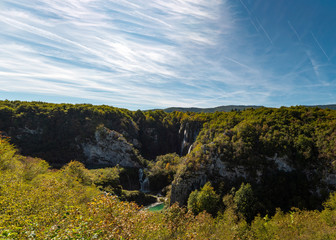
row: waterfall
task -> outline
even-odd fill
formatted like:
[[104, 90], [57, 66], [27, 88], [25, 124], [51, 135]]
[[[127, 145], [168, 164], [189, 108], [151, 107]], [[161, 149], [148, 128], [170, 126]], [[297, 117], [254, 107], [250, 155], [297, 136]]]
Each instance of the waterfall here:
[[195, 144], [191, 144], [188, 150], [188, 153], [186, 154], [189, 154], [193, 148], [193, 145]]
[[145, 193], [149, 192], [149, 180], [147, 176], [144, 180], [142, 185], [141, 186], [141, 191]]
[[139, 169], [139, 179], [140, 185], [143, 181], [143, 169]]
[[140, 191], [145, 193], [149, 192], [149, 178], [147, 177], [146, 176], [144, 180], [144, 174], [143, 169], [139, 169], [139, 179], [140, 187]]
[[188, 133], [186, 129], [185, 128], [183, 136], [183, 140], [181, 144], [181, 151], [180, 155], [183, 156], [183, 152], [184, 148], [188, 145], [187, 139], [188, 137]]
[[191, 123], [181, 124], [179, 131], [180, 139], [182, 140], [181, 143], [180, 156], [185, 156], [183, 155], [188, 154], [192, 151], [193, 147], [192, 144], [195, 142], [201, 128], [200, 124], [196, 123], [190, 124]]

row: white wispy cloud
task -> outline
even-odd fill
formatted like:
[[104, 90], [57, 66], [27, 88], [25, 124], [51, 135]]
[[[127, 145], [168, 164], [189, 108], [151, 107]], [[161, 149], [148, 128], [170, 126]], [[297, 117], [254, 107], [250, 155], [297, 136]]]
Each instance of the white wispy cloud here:
[[[274, 69], [265, 68], [265, 63], [272, 58], [266, 54], [260, 56], [251, 48], [252, 44], [242, 36], [243, 29], [234, 2], [226, 0], [157, 0], [153, 1], [115, 0], [1, 0], [0, 5], [0, 65], [0, 91], [39, 94], [54, 96], [69, 96], [122, 107], [140, 108], [178, 106], [198, 106], [203, 107], [228, 104], [265, 104], [273, 93], [291, 89], [290, 81], [285, 85], [276, 81]], [[273, 38], [244, 2], [240, 0], [256, 30], [273, 45]], [[288, 76], [295, 77], [297, 72], [303, 69], [299, 68], [288, 72]], [[316, 72], [319, 67], [312, 62]], [[295, 30], [289, 21], [289, 26]]]
[[[2, 88], [8, 91], [66, 95], [88, 99], [100, 99], [111, 104], [125, 104], [129, 101], [134, 102], [144, 101], [149, 105], [169, 105], [182, 102], [178, 99], [183, 99], [183, 104], [188, 104], [192, 102], [183, 96], [183, 90], [170, 91], [160, 84], [170, 84], [173, 89], [188, 83], [180, 81], [184, 78], [185, 68], [191, 68], [186, 71], [194, 71], [192, 62], [195, 55], [199, 56], [200, 62], [196, 65], [202, 65], [203, 57], [193, 51], [205, 51], [216, 46], [220, 32], [218, 22], [221, 13], [218, 9], [222, 5], [222, 1], [154, 1], [142, 2], [122, 0], [118, 1], [89, 1], [77, 0], [35, 1], [2, 1], [0, 13], [0, 25], [4, 30], [0, 35], [3, 51], [0, 55], [1, 68], [0, 77]], [[196, 82], [202, 81], [195, 74], [188, 82]]]

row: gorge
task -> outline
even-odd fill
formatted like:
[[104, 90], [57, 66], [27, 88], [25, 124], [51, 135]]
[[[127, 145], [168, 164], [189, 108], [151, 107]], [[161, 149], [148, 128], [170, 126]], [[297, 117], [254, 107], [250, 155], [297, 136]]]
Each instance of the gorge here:
[[273, 212], [277, 206], [287, 210], [294, 206], [312, 209], [320, 208], [321, 203], [336, 186], [335, 158], [336, 154], [336, 115], [334, 110], [303, 107], [262, 108], [239, 111], [207, 113], [150, 111], [132, 111], [105, 106], [97, 106], [86, 104], [51, 104], [38, 102], [0, 101], [0, 130], [3, 135], [11, 138], [11, 142], [18, 146], [23, 155], [37, 157], [47, 160], [52, 167], [59, 168], [72, 160], [80, 161], [90, 168], [118, 167], [124, 169], [121, 173], [119, 183], [124, 190], [138, 190], [144, 193], [167, 194], [170, 205], [177, 201], [181, 206], [186, 205], [190, 193], [202, 187], [207, 182], [211, 182], [218, 194], [224, 196], [233, 188], [238, 188], [241, 183], [250, 183], [259, 199], [261, 212]]

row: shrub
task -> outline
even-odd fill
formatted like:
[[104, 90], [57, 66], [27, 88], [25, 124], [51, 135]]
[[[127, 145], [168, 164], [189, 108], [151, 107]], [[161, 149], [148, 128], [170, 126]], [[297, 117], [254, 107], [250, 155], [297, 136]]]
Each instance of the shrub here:
[[212, 187], [210, 182], [207, 182], [200, 191], [195, 190], [189, 195], [188, 202], [188, 209], [192, 211], [195, 214], [205, 211], [215, 216], [218, 210], [219, 197]]
[[245, 217], [248, 222], [252, 221], [256, 213], [256, 199], [253, 193], [252, 186], [248, 183], [246, 184], [242, 183], [240, 189], [236, 192], [234, 197], [234, 201], [237, 207], [238, 212], [239, 212]]

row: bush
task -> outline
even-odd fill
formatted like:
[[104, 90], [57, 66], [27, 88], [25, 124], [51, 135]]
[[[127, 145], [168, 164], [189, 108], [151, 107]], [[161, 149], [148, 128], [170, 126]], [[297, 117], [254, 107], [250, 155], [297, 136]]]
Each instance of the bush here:
[[90, 170], [91, 176], [92, 174], [92, 179], [93, 183], [101, 189], [108, 192], [113, 192], [117, 194], [118, 195], [120, 195], [121, 191], [120, 180], [120, 174], [119, 176], [120, 171], [119, 167], [115, 167], [111, 168], [107, 168], [97, 169]]
[[195, 190], [189, 195], [188, 202], [188, 209], [192, 211], [195, 215], [201, 212], [205, 211], [215, 216], [218, 210], [219, 197], [212, 187], [210, 182], [207, 182], [200, 191]]
[[236, 192], [234, 197], [234, 201], [237, 207], [238, 212], [240, 213], [246, 218], [247, 222], [251, 222], [253, 219], [256, 213], [256, 199], [253, 193], [252, 186], [248, 183], [246, 184], [242, 183], [240, 189]]
[[68, 179], [69, 179], [70, 182], [74, 180], [75, 180], [85, 185], [91, 185], [92, 183], [92, 176], [88, 169], [85, 168], [84, 164], [81, 163], [77, 161], [72, 161], [66, 165], [62, 168], [62, 172], [65, 178]]

